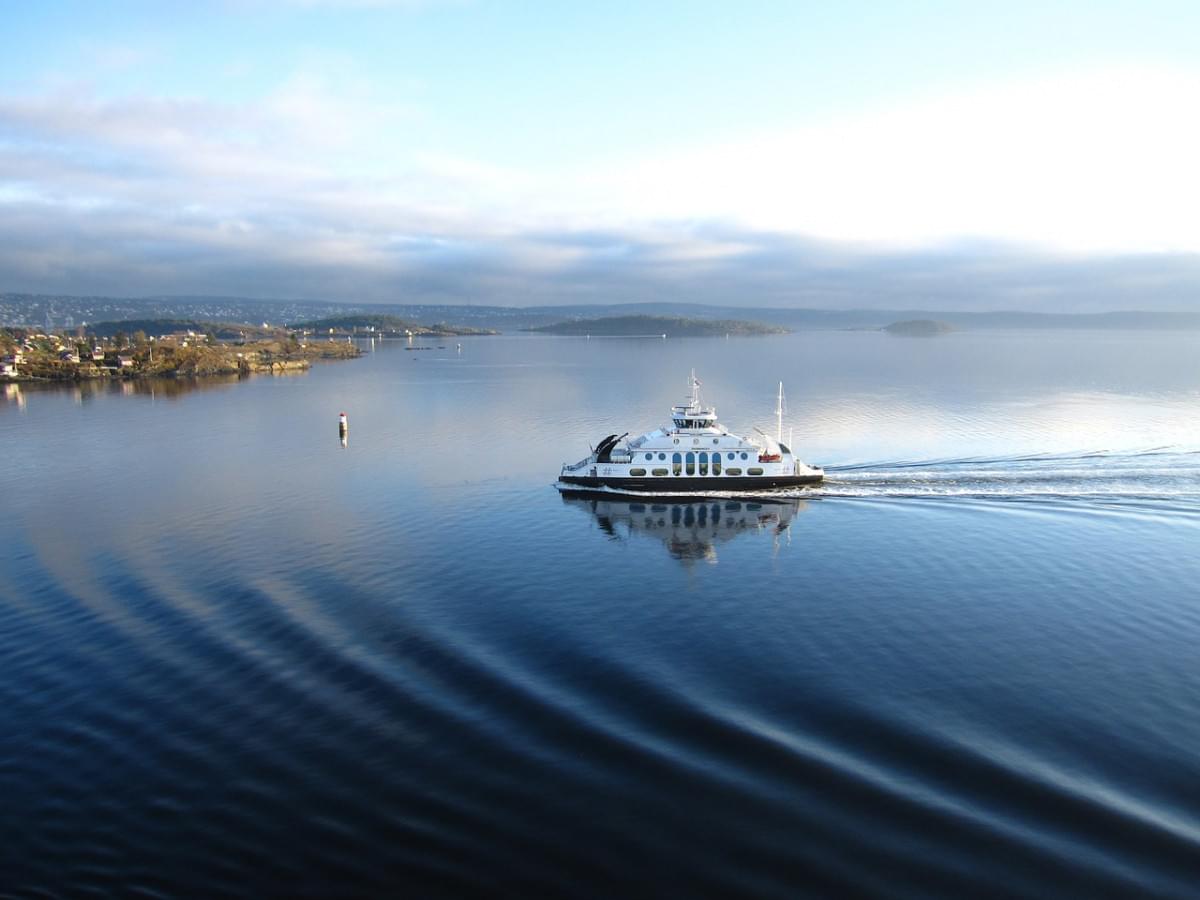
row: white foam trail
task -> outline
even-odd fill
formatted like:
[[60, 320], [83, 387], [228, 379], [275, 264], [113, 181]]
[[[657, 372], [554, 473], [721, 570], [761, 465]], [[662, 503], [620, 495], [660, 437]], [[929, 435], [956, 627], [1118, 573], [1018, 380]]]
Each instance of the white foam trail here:
[[699, 493], [669, 493], [598, 489], [596, 493], [678, 502], [723, 499], [780, 500], [834, 498], [950, 498], [1095, 501], [1105, 503], [1129, 501], [1170, 501], [1200, 510], [1200, 450], [1172, 447], [1155, 447], [1132, 451], [1089, 450], [1063, 454], [1035, 453], [998, 457], [926, 460], [906, 460], [826, 467], [827, 479], [819, 485], [758, 491], [718, 491]]
[[1009, 457], [897, 462], [827, 468], [828, 477], [820, 487], [822, 497], [900, 497], [959, 496], [1031, 499], [1038, 498], [1112, 498], [1167, 499], [1200, 504], [1200, 453], [1192, 449], [1156, 447], [1131, 452], [1091, 451], [1063, 454], [1029, 454]]

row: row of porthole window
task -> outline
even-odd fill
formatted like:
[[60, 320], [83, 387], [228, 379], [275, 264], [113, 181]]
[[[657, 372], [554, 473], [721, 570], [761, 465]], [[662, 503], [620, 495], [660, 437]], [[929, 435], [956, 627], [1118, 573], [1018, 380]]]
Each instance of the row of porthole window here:
[[[650, 471], [653, 476], [660, 477], [666, 476], [670, 474], [669, 470], [665, 468], [655, 468]], [[724, 473], [729, 476], [738, 476], [742, 475], [742, 468], [730, 467], [724, 470]], [[642, 468], [631, 468], [629, 474], [633, 477], [642, 477], [646, 475], [646, 469]], [[753, 476], [759, 476], [764, 474], [764, 470], [759, 467], [752, 467], [747, 470], [747, 474]], [[674, 475], [681, 475], [681, 470], [675, 470]], [[717, 475], [721, 474], [719, 470], [714, 470], [713, 474]], [[706, 474], [703, 470], [700, 474]], [[687, 474], [694, 474], [690, 472]]]
[[[733, 461], [739, 455], [731, 451], [726, 454], [728, 460]], [[654, 458], [655, 454], [648, 451], [645, 455], [645, 460], [650, 461]], [[665, 461], [667, 457], [665, 453], [661, 452], [656, 455], [660, 461]], [[748, 460], [748, 453], [741, 451], [740, 456], [742, 460]], [[713, 458], [720, 458], [720, 453], [714, 451]], [[678, 453], [673, 456], [679, 457]]]
[[[713, 475], [720, 475], [722, 471], [722, 461], [720, 452], [711, 454], [704, 452], [698, 453], [690, 452], [683, 454], [676, 452], [672, 456], [671, 474], [678, 476], [685, 473], [690, 476], [698, 474], [704, 476], [709, 475], [710, 467]], [[644, 476], [647, 471], [643, 468], [631, 468], [630, 475], [634, 477]], [[763, 475], [763, 469], [755, 467], [748, 470], [749, 475]], [[724, 470], [730, 475], [741, 475], [741, 468], [730, 468]], [[652, 471], [656, 476], [669, 474], [665, 468], [657, 468]], [[659, 454], [660, 459], [665, 460], [665, 454]], [[749, 456], [743, 453], [741, 458], [745, 459]], [[731, 453], [728, 458], [733, 459], [735, 455]], [[651, 458], [653, 454], [646, 454], [647, 458]]]

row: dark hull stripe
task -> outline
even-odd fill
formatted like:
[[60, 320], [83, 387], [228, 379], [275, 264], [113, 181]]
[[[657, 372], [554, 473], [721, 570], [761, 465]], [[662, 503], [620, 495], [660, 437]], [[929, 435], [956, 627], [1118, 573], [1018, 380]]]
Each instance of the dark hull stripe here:
[[637, 478], [576, 476], [561, 476], [559, 482], [579, 487], [604, 488], [652, 493], [683, 493], [717, 491], [755, 490], [821, 483], [824, 475], [786, 476], [716, 477], [696, 477], [674, 476]]

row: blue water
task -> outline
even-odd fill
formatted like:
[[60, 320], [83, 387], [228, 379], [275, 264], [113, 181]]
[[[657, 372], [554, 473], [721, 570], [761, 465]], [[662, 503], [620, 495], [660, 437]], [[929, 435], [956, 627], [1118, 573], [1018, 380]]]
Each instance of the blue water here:
[[[959, 333], [924, 341], [863, 332], [685, 341], [483, 337], [412, 352], [400, 341], [364, 345], [368, 356], [287, 378], [0, 391], [0, 896], [871, 896], [1192, 897], [1200, 887], [1200, 344], [1194, 334]], [[659, 426], [694, 366], [727, 426], [772, 428], [776, 382], [784, 380], [796, 451], [829, 472], [819, 489], [673, 503], [652, 497], [563, 497], [551, 486], [559, 467], [607, 433]], [[336, 436], [339, 411], [351, 420], [347, 447]]]

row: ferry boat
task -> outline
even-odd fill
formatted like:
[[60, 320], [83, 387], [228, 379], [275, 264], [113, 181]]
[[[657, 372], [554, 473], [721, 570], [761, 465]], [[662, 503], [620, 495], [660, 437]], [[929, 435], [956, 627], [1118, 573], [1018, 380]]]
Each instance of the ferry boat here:
[[558, 487], [563, 490], [587, 488], [667, 494], [759, 490], [820, 483], [824, 478], [824, 469], [800, 461], [782, 441], [783, 387], [780, 383], [776, 413], [778, 424], [776, 439], [757, 428], [758, 438], [748, 438], [733, 434], [717, 422], [716, 409], [705, 405], [700, 398], [701, 383], [692, 371], [689, 380], [691, 392], [688, 402], [672, 407], [670, 424], [627, 441], [628, 434], [611, 434], [602, 439], [590, 455], [576, 463], [562, 465]]

